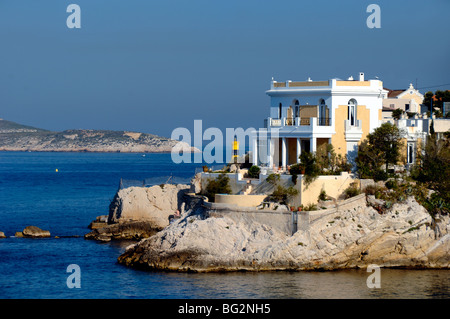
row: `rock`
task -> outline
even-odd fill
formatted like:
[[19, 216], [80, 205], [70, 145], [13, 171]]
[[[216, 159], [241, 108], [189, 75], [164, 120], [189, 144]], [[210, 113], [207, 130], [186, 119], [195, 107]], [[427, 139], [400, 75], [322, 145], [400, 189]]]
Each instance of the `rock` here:
[[93, 229], [94, 230], [84, 236], [85, 239], [92, 239], [101, 241], [120, 240], [140, 240], [144, 238], [147, 238], [157, 233], [161, 229], [155, 229], [150, 222], [140, 221], [131, 221], [127, 222], [123, 222], [115, 224], [107, 225], [105, 227]]
[[235, 164], [231, 164], [230, 167], [229, 171], [230, 173], [234, 173], [238, 172], [240, 168], [239, 169], [239, 165]]
[[1, 232], [0, 230], [0, 238], [6, 238], [6, 237], [4, 233], [5, 232]]
[[90, 223], [88, 227], [90, 229], [94, 229], [101, 228], [107, 226], [108, 215], [100, 215], [102, 216], [97, 216], [95, 220]]
[[15, 237], [21, 238], [24, 237], [22, 232], [16, 232], [14, 236]]
[[369, 195], [365, 198], [367, 198], [367, 203], [372, 206], [379, 207], [381, 207], [385, 205], [385, 201], [380, 199], [376, 199], [374, 195]]
[[192, 179], [190, 183], [190, 188], [189, 192], [192, 193], [196, 194], [200, 194], [202, 189], [201, 180], [202, 173], [197, 173]]
[[111, 237], [106, 235], [98, 235], [96, 239], [103, 242], [107, 242], [111, 241]]
[[353, 207], [349, 204], [343, 205], [333, 213], [325, 213], [311, 222], [291, 236], [271, 226], [257, 222], [240, 222], [225, 215], [218, 218], [209, 216], [208, 211], [203, 208], [191, 212], [151, 237], [129, 247], [118, 259], [120, 263], [134, 267], [161, 270], [207, 272], [249, 270], [253, 271], [292, 270], [365, 268], [370, 264], [376, 264], [382, 267], [450, 268], [450, 216], [443, 216], [436, 222], [441, 232], [436, 232], [432, 225], [433, 220], [426, 210], [411, 197], [404, 203], [397, 204], [380, 216], [372, 207], [358, 204]]
[[28, 226], [22, 231], [23, 237], [39, 238], [43, 238], [50, 237], [50, 232], [47, 230], [43, 230], [35, 226]]
[[151, 223], [153, 229], [162, 229], [169, 225], [169, 216], [179, 210], [185, 194], [189, 192], [190, 186], [181, 184], [175, 185], [169, 184], [165, 184], [161, 186], [143, 187], [132, 187], [119, 190], [111, 204], [108, 219], [108, 224], [111, 224], [126, 221], [143, 221]]

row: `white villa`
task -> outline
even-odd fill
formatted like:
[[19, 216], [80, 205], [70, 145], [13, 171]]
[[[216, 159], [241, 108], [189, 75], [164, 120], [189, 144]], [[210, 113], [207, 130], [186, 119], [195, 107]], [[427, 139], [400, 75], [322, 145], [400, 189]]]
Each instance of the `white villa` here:
[[381, 125], [383, 100], [388, 93], [383, 87], [383, 82], [377, 79], [365, 80], [364, 73], [360, 73], [356, 81], [351, 76], [348, 80], [334, 79], [323, 81], [294, 81], [278, 82], [272, 79], [270, 88], [266, 93], [270, 98], [269, 116], [265, 121], [265, 130], [260, 130], [253, 146], [254, 154], [252, 162], [256, 165], [272, 167], [285, 169], [290, 164], [298, 163], [301, 152], [306, 151], [315, 152], [319, 145], [328, 143], [333, 144], [336, 154], [347, 155], [351, 162], [357, 154], [357, 146], [368, 134]]

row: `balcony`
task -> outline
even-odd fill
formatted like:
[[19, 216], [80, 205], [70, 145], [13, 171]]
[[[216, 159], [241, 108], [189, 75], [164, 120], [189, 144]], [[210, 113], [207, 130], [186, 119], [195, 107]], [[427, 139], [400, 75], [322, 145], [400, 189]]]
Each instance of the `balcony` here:
[[271, 129], [277, 129], [280, 133], [287, 134], [325, 134], [326, 136], [330, 136], [335, 133], [331, 118], [304, 117], [302, 118], [297, 117], [292, 119], [286, 118], [277, 119], [271, 118], [265, 118], [265, 127], [270, 130]]
[[362, 135], [362, 124], [361, 120], [357, 120], [352, 124], [350, 120], [344, 120], [344, 129], [346, 141], [358, 141], [361, 139]]
[[267, 118], [264, 123], [266, 128], [275, 127], [290, 127], [307, 126], [311, 126], [313, 122], [317, 126], [331, 126], [331, 118], [304, 117], [288, 118], [283, 117], [282, 119], [276, 118]]

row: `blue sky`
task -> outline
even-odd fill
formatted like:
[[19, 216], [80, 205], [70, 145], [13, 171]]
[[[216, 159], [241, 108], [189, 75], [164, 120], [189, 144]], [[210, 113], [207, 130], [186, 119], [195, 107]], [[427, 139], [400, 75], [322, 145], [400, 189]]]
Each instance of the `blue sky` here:
[[[366, 78], [379, 77], [389, 89], [407, 88], [410, 82], [417, 83], [419, 88], [450, 83], [450, 48], [448, 14], [450, 10], [450, 0], [419, 1], [415, 0], [378, 1], [344, 0], [293, 1], [235, 0], [222, 1], [208, 0], [167, 0], [163, 1], [137, 0], [122, 1], [104, 0], [0, 0], [0, 117], [25, 124], [55, 130], [86, 128], [139, 131], [170, 137], [172, 130], [178, 127], [192, 128], [194, 119], [203, 119], [203, 128], [212, 127], [261, 127], [268, 114], [269, 97], [264, 92], [269, 88], [271, 76], [280, 81], [293, 80], [345, 78], [365, 71]], [[81, 29], [70, 29], [66, 27], [67, 7], [71, 2], [81, 6]], [[381, 29], [368, 29], [366, 7], [373, 2], [381, 7]], [[450, 85], [420, 90], [450, 89]]]

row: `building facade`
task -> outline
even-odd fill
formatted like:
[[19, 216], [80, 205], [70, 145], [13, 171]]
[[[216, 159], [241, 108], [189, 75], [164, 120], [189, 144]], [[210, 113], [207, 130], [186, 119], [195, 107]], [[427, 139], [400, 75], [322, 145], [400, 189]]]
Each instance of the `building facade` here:
[[347, 157], [352, 162], [356, 156], [358, 144], [370, 133], [381, 125], [383, 100], [387, 93], [381, 80], [364, 80], [364, 73], [360, 73], [358, 81], [351, 78], [347, 80], [333, 79], [325, 81], [295, 81], [278, 82], [272, 79], [270, 88], [266, 93], [270, 98], [269, 116], [265, 120], [265, 131], [259, 131], [254, 147], [253, 164], [284, 169], [289, 165], [299, 162], [299, 157], [302, 152], [315, 152], [320, 145], [327, 144], [332, 144], [336, 153]]
[[396, 109], [400, 109], [407, 113], [414, 113], [419, 114], [423, 111], [421, 106], [423, 102], [424, 97], [411, 83], [408, 89], [404, 90], [391, 90], [387, 89], [387, 94], [383, 101], [383, 117], [388, 118], [392, 116], [392, 111]]

